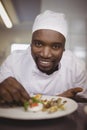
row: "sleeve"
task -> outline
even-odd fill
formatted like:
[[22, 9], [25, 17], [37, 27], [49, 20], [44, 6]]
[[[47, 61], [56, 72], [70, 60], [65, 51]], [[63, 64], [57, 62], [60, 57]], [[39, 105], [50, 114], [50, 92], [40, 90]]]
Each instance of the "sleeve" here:
[[76, 70], [75, 74], [76, 72], [75, 77], [75, 87], [82, 87], [83, 88], [83, 92], [79, 93], [80, 95], [84, 95], [82, 96], [87, 98], [87, 71], [86, 66], [84, 62], [84, 61], [78, 59], [76, 63], [76, 67], [75, 72]]
[[82, 86], [83, 88], [87, 88], [87, 73], [86, 66], [84, 62], [78, 59], [77, 60], [75, 70], [75, 83], [76, 85], [74, 86]]
[[1, 82], [7, 78], [11, 76], [11, 77], [15, 77], [13, 76], [12, 67], [12, 57], [13, 59], [12, 55], [9, 55], [5, 61], [3, 63], [0, 68], [0, 82]]
[[70, 71], [72, 83], [72, 87], [81, 87], [85, 89], [87, 89], [87, 70], [85, 62], [81, 59], [77, 57], [70, 51], [65, 51], [64, 56], [63, 57], [66, 63], [66, 67], [67, 66], [69, 71]]

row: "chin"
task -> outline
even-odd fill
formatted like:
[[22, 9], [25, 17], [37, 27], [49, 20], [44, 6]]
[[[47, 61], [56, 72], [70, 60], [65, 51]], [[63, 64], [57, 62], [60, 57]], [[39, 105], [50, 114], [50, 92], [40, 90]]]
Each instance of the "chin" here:
[[40, 71], [49, 75], [53, 73], [55, 71], [53, 69], [49, 69], [45, 68], [44, 69], [38, 68]]

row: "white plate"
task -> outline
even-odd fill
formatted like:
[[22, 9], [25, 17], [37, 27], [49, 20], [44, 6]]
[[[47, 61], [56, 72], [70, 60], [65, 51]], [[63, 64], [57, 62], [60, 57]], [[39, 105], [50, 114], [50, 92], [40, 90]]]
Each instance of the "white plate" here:
[[[0, 108], [0, 117], [8, 118], [13, 119], [29, 120], [35, 120], [48, 119], [57, 118], [65, 116], [70, 114], [75, 111], [78, 107], [78, 104], [74, 101], [68, 98], [61, 97], [63, 102], [64, 101], [66, 100], [67, 102], [65, 105], [65, 110], [61, 110], [54, 112], [50, 114], [47, 112], [41, 112], [43, 111], [35, 112], [30, 112], [28, 111], [26, 112], [23, 107], [9, 108]], [[43, 99], [48, 99], [55, 98], [55, 99], [59, 97], [57, 96], [42, 96]]]

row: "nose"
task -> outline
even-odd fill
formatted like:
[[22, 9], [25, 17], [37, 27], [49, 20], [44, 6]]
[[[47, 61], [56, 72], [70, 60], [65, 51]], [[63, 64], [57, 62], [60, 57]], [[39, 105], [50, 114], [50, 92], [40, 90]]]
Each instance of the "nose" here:
[[48, 47], [44, 47], [41, 51], [41, 56], [45, 58], [50, 58], [51, 56], [51, 49]]

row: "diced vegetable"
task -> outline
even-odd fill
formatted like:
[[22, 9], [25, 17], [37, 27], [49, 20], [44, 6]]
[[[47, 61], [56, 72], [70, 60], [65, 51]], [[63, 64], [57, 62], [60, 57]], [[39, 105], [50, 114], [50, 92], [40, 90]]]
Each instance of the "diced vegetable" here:
[[35, 102], [31, 104], [30, 107], [34, 107], [39, 105], [37, 104], [39, 103]]

